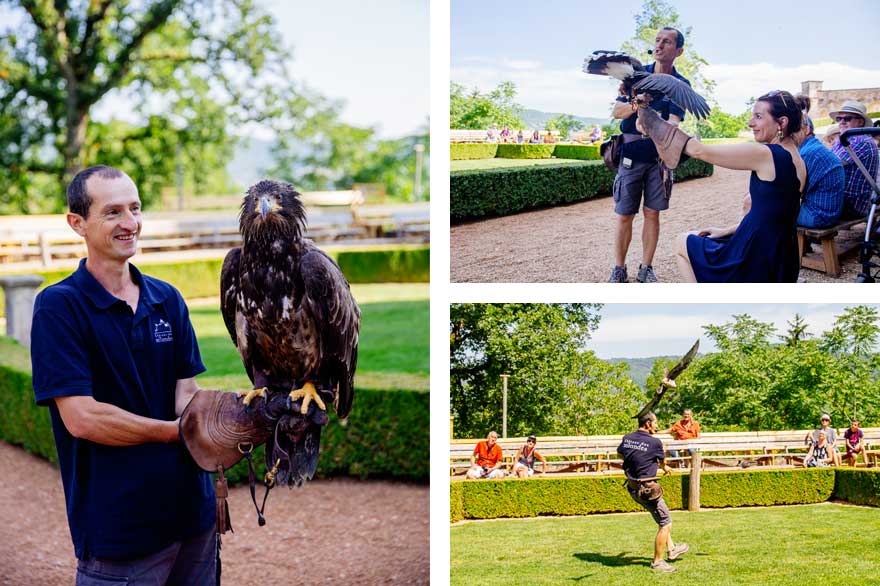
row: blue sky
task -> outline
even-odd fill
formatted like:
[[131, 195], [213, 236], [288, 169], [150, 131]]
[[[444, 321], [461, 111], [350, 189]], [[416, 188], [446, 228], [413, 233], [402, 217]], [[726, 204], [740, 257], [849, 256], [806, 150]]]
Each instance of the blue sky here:
[[787, 330], [787, 322], [793, 320], [795, 312], [803, 316], [808, 325], [808, 332], [817, 337], [832, 327], [836, 317], [843, 314], [845, 308], [855, 304], [614, 304], [606, 304], [601, 311], [602, 318], [599, 327], [586, 347], [602, 359], [621, 357], [645, 357], [661, 355], [683, 355], [696, 339], [700, 338], [700, 353], [716, 351], [712, 342], [704, 333], [702, 326], [710, 324], [719, 325], [733, 321], [732, 315], [747, 314], [758, 321], [773, 323], [780, 335]]
[[[835, 3], [825, 1], [769, 2], [765, 0], [739, 0], [730, 3], [711, 0], [671, 0], [684, 26], [694, 27], [687, 41], [710, 65], [706, 75], [717, 81], [716, 98], [724, 111], [742, 113], [747, 99], [773, 89], [800, 90], [800, 81], [823, 80], [825, 89], [837, 89], [880, 86], [880, 39], [880, 0], [850, 0], [835, 10]], [[584, 58], [597, 49], [617, 49], [636, 32], [633, 16], [641, 11], [642, 0], [528, 2], [523, 0], [451, 1], [451, 80], [486, 91], [501, 81], [512, 80], [519, 88], [519, 102], [527, 108], [606, 118], [618, 83], [580, 72]]]
[[[385, 0], [375, 4], [352, 0], [323, 0], [317, 3], [298, 0], [255, 0], [275, 17], [286, 47], [294, 49], [290, 68], [298, 81], [330, 98], [345, 100], [342, 121], [353, 125], [376, 127], [383, 138], [395, 138], [412, 133], [427, 126], [429, 109], [429, 0]], [[93, 115], [98, 121], [113, 117], [131, 119], [129, 104], [118, 92], [111, 92], [97, 105]], [[0, 6], [0, 30], [16, 23], [23, 11]], [[256, 134], [266, 139], [272, 134], [268, 128]]]

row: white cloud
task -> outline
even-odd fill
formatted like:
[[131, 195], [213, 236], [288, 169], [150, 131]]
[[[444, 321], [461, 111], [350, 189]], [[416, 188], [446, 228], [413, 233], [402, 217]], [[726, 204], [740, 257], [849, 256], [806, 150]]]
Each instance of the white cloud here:
[[732, 113], [742, 113], [748, 98], [757, 97], [775, 89], [787, 90], [796, 93], [801, 91], [801, 82], [811, 80], [822, 80], [824, 90], [872, 87], [880, 86], [880, 69], [866, 69], [833, 62], [805, 64], [794, 67], [782, 67], [767, 63], [740, 65], [717, 64], [707, 67], [705, 76], [717, 82], [715, 94], [722, 110]]
[[[490, 91], [503, 81], [512, 81], [518, 89], [517, 101], [525, 107], [553, 112], [561, 112], [590, 117], [610, 117], [611, 104], [617, 93], [618, 81], [582, 73], [580, 63], [573, 63], [570, 69], [548, 68], [538, 61], [515, 61], [470, 57], [457, 60], [458, 66], [452, 66], [451, 80], [470, 88], [476, 87], [482, 92]], [[823, 89], [841, 89], [880, 86], [880, 69], [865, 69], [838, 63], [823, 62], [792, 67], [783, 67], [767, 63], [744, 65], [715, 64], [706, 68], [706, 75], [717, 82], [715, 94], [721, 108], [727, 112], [737, 114], [745, 110], [745, 104], [750, 97], [756, 97], [774, 89], [783, 89], [795, 92], [801, 91], [801, 82], [808, 80], [823, 80]]]

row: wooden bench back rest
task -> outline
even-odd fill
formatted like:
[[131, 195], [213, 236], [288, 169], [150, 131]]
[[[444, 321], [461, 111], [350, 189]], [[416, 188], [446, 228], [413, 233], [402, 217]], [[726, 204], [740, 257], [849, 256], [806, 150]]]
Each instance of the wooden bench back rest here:
[[[808, 449], [804, 438], [814, 430], [797, 430], [791, 431], [727, 432], [703, 433], [698, 440], [673, 440], [669, 434], [658, 434], [654, 436], [662, 441], [666, 451], [698, 448], [705, 452], [717, 452], [730, 451], [734, 452], [791, 449]], [[538, 437], [536, 447], [542, 455], [551, 455], [555, 452], [574, 453], [581, 453], [585, 455], [614, 454], [623, 437], [618, 435], [598, 436]], [[450, 457], [454, 460], [465, 459], [469, 460], [478, 441], [474, 439], [456, 439], [450, 441]], [[504, 456], [513, 456], [526, 442], [526, 437], [498, 439]], [[862, 428], [864, 440], [869, 446], [880, 445], [880, 428]], [[844, 429], [837, 431], [837, 447], [842, 450]]]

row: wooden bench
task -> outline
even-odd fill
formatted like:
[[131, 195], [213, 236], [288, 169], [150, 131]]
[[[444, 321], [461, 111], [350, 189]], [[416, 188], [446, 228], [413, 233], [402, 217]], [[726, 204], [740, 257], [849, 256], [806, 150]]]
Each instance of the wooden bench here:
[[[858, 247], [858, 241], [844, 246], [838, 246], [836, 238], [839, 232], [849, 229], [856, 225], [867, 222], [866, 218], [845, 221], [824, 229], [814, 229], [801, 227], [797, 227], [799, 257], [801, 258], [801, 266], [822, 272], [835, 277], [840, 275], [841, 271], [840, 257]], [[806, 247], [805, 243], [807, 238], [818, 240], [822, 248], [821, 252], [817, 253], [804, 254]]]
[[[667, 455], [666, 461], [672, 468], [678, 464], [689, 465], [691, 457], [685, 450], [699, 449], [702, 455], [702, 469], [724, 469], [754, 466], [790, 467], [802, 465], [809, 447], [805, 439], [813, 430], [794, 430], [790, 431], [729, 432], [705, 433], [697, 440], [674, 440], [667, 434], [655, 435], [663, 442]], [[602, 436], [568, 436], [538, 437], [536, 446], [539, 453], [547, 459], [548, 473], [608, 474], [621, 472], [622, 461], [616, 451], [622, 439], [620, 435]], [[451, 477], [464, 476], [470, 465], [470, 459], [478, 439], [453, 439], [450, 444], [450, 473]], [[868, 467], [880, 466], [880, 428], [863, 428]], [[497, 440], [502, 449], [504, 466], [511, 473], [516, 453], [526, 442], [525, 436]], [[845, 452], [842, 428], [839, 433], [837, 445], [840, 451]], [[677, 451], [680, 455], [672, 457], [670, 451]], [[541, 467], [538, 462], [535, 469], [540, 471]]]

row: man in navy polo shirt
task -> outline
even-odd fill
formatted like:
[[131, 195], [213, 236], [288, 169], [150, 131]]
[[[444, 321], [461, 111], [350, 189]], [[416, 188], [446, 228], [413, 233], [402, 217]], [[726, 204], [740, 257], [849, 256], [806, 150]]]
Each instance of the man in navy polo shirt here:
[[86, 241], [88, 256], [71, 276], [41, 292], [35, 301], [31, 350], [34, 391], [37, 403], [49, 407], [66, 500], [69, 525], [78, 563], [77, 585], [121, 583], [206, 585], [217, 583], [217, 547], [214, 491], [209, 474], [200, 470], [179, 440], [178, 418], [198, 388], [194, 377], [205, 370], [185, 303], [178, 291], [166, 283], [142, 274], [129, 260], [135, 253], [142, 224], [138, 190], [130, 178], [117, 169], [98, 165], [80, 172], [67, 188], [69, 226]]
[[[659, 237], [660, 225], [659, 212], [668, 209], [671, 186], [664, 185], [664, 171], [653, 142], [647, 138], [642, 138], [640, 130], [636, 128], [636, 113], [625, 96], [619, 96], [612, 112], [613, 118], [622, 120], [620, 127], [624, 142], [621, 149], [620, 165], [613, 187], [613, 198], [617, 217], [614, 254], [615, 262], [609, 282], [626, 282], [628, 278], [626, 266], [626, 257], [632, 237], [633, 220], [638, 211], [644, 193], [644, 221], [642, 235], [642, 259], [637, 275], [637, 281], [647, 283], [658, 282], [652, 264]], [[651, 73], [663, 73], [673, 75], [689, 84], [688, 80], [679, 74], [673, 65], [676, 58], [683, 53], [684, 35], [676, 29], [667, 27], [657, 32], [653, 54], [657, 62], [645, 66], [645, 70]], [[685, 112], [665, 97], [650, 103], [650, 107], [658, 111], [661, 117], [676, 126], [684, 118]]]
[[650, 568], [662, 572], [673, 572], [677, 570], [663, 559], [663, 548], [667, 547], [667, 556], [669, 560], [675, 560], [689, 550], [689, 546], [683, 542], [676, 546], [671, 537], [671, 516], [667, 505], [662, 497], [662, 489], [656, 481], [657, 468], [661, 466], [666, 474], [672, 473], [665, 462], [664, 448], [661, 441], [653, 436], [657, 431], [657, 418], [651, 411], [638, 418], [639, 429], [635, 432], [625, 435], [616, 451], [623, 456], [623, 469], [627, 478], [627, 488], [632, 498], [649, 512], [659, 527], [654, 544], [654, 558]]

